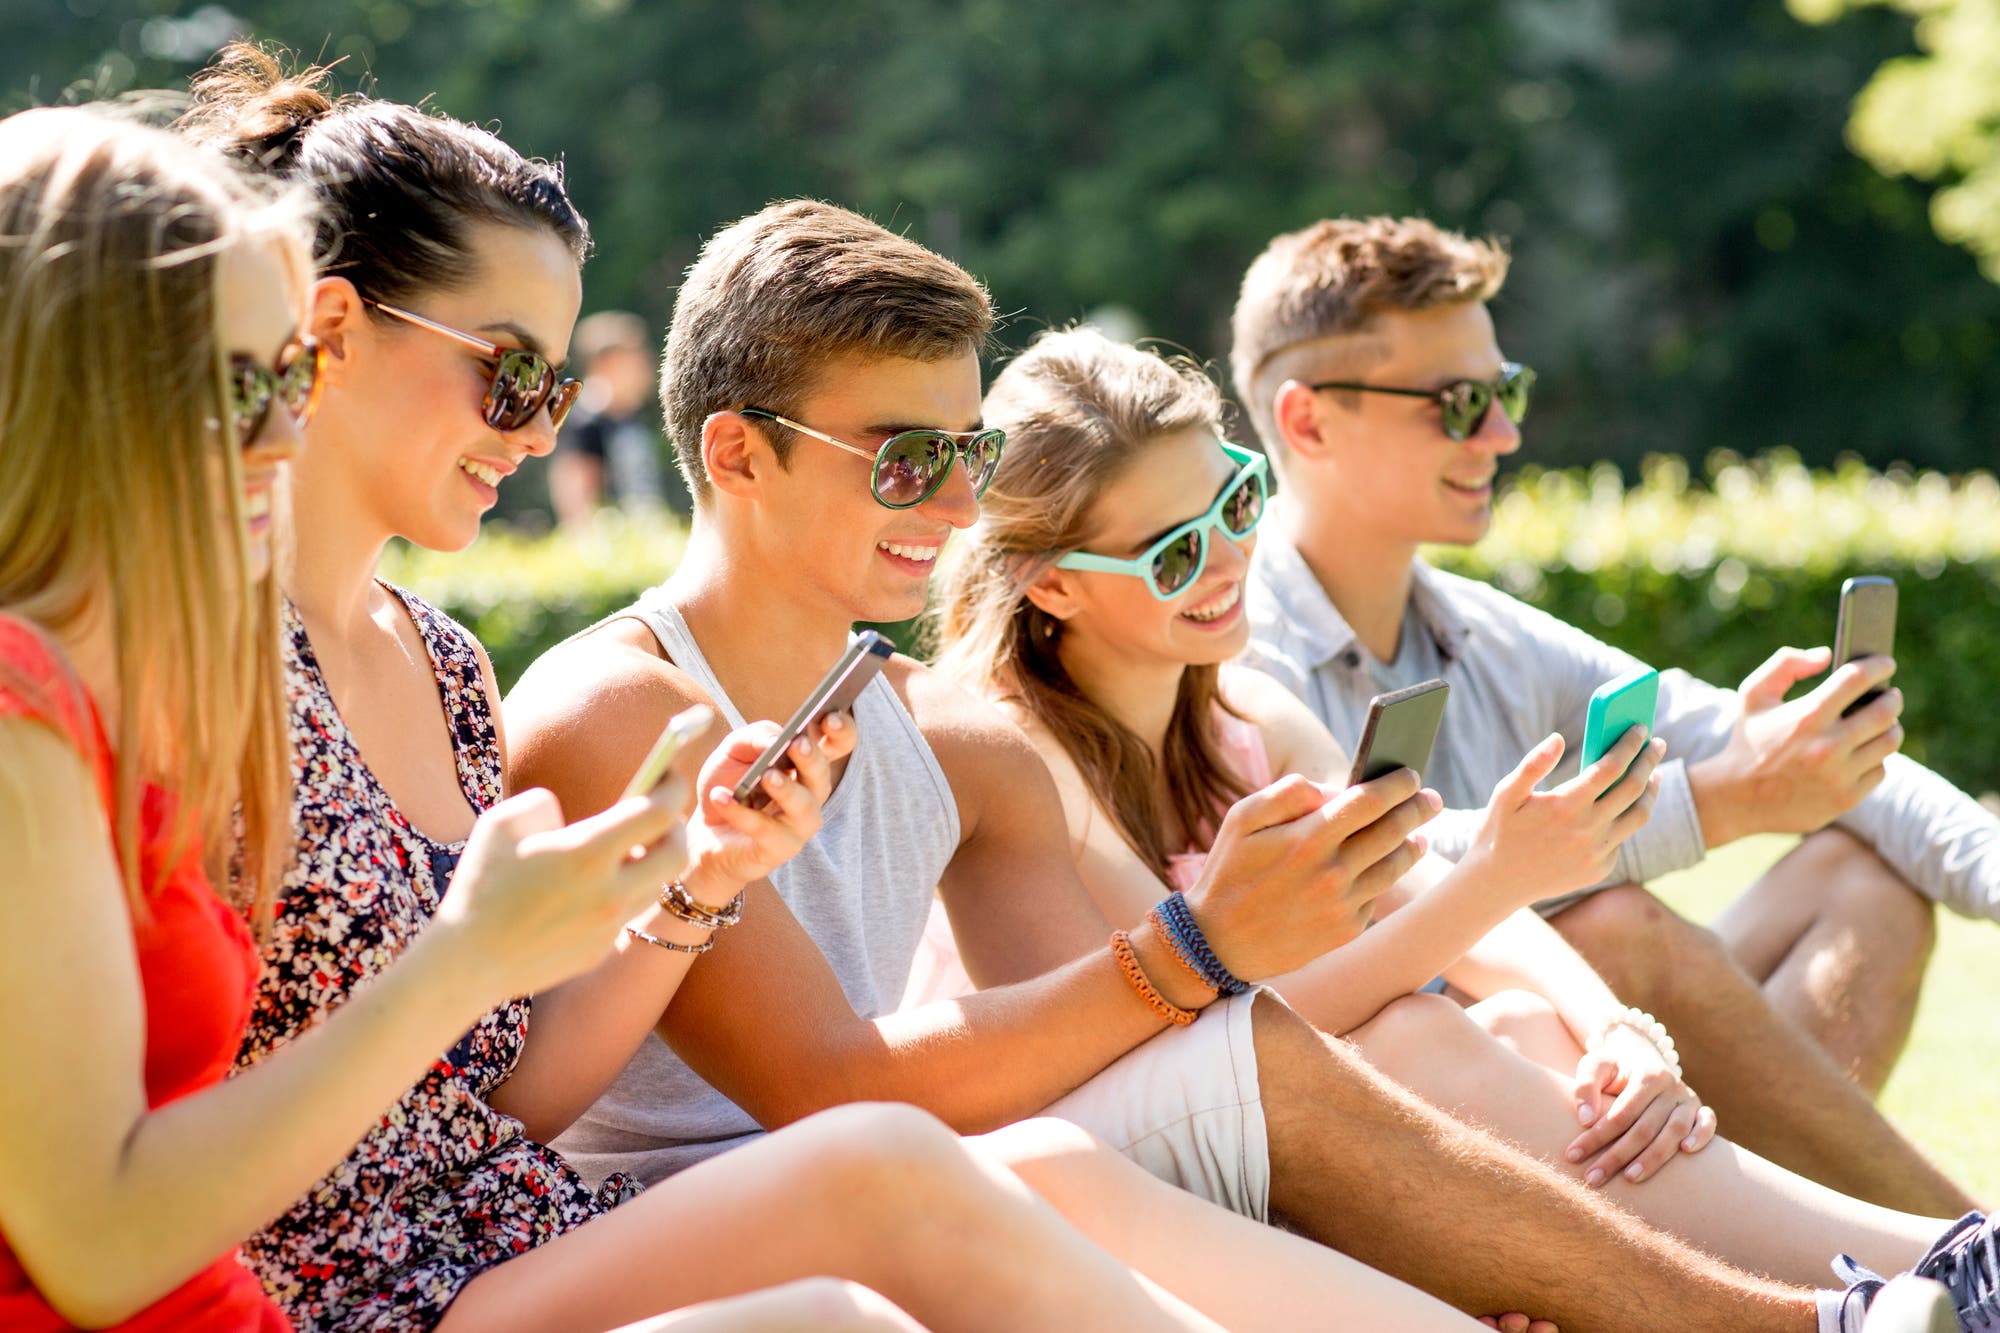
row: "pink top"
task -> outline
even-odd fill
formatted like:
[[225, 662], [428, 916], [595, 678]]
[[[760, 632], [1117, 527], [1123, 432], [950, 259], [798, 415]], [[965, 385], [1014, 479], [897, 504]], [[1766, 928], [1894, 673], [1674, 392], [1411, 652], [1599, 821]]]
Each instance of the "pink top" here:
[[[965, 971], [942, 902], [934, 901], [903, 1003], [904, 1008], [967, 995], [977, 990]], [[1255, 724], [1218, 709], [1217, 719], [1221, 758], [1255, 791], [1272, 781], [1271, 767], [1260, 730]], [[1168, 856], [1168, 881], [1173, 888], [1184, 892], [1198, 880], [1208, 853], [1207, 847], [1190, 846], [1186, 851]]]

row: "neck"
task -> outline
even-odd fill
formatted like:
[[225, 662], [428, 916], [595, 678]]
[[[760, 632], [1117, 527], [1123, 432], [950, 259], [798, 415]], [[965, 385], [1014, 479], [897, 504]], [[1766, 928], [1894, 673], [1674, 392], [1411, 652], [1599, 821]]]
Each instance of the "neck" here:
[[1157, 761], [1161, 758], [1185, 668], [1181, 663], [1138, 660], [1086, 635], [1065, 633], [1058, 645], [1058, 655], [1075, 686], [1092, 703], [1140, 739]]
[[788, 717], [844, 651], [853, 622], [792, 569], [769, 567], [726, 538], [716, 517], [698, 510], [678, 569], [664, 585], [668, 597], [684, 617], [712, 670], [736, 707], [749, 719]]
[[1282, 536], [1296, 547], [1318, 583], [1365, 648], [1379, 661], [1392, 661], [1398, 652], [1401, 629], [1413, 587], [1417, 543], [1380, 539], [1369, 533], [1365, 519], [1355, 515], [1309, 517], [1298, 504], [1277, 506], [1272, 517]]
[[294, 470], [292, 510], [293, 549], [283, 571], [282, 586], [310, 628], [340, 639], [360, 631], [367, 620], [376, 567], [392, 533], [370, 515], [357, 486], [335, 468], [311, 469], [311, 447]]

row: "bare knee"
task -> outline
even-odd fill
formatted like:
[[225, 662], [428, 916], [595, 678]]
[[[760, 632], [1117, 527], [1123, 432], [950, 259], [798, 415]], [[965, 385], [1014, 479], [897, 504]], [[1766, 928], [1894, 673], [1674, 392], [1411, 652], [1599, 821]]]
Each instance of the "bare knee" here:
[[1456, 1002], [1434, 994], [1413, 994], [1395, 999], [1350, 1036], [1376, 1068], [1435, 1102], [1455, 1103], [1478, 1084], [1490, 1077], [1501, 1048]]
[[1842, 829], [1826, 829], [1805, 838], [1792, 856], [1803, 858], [1802, 871], [1809, 881], [1823, 886], [1826, 897], [1822, 920], [1852, 937], [1874, 962], [1910, 965], [1920, 974], [1932, 954], [1936, 939], [1936, 905], [1896, 874], [1870, 846]]
[[776, 1333], [803, 1328], [850, 1333], [917, 1333], [921, 1326], [888, 1300], [859, 1283], [828, 1277], [813, 1277], [729, 1299], [709, 1303], [621, 1328], [617, 1333]]
[[1640, 885], [1622, 885], [1598, 892], [1562, 912], [1553, 923], [1626, 1002], [1650, 1009], [1675, 1009], [1679, 1000], [1712, 994], [1719, 971], [1739, 972], [1718, 935], [1682, 917]]
[[1467, 1010], [1468, 1017], [1491, 1036], [1518, 1046], [1540, 1037], [1552, 1022], [1559, 1025], [1563, 1020], [1548, 1000], [1541, 996], [1524, 990], [1509, 989], [1490, 996]]
[[787, 1129], [801, 1149], [800, 1190], [816, 1190], [851, 1207], [868, 1200], [912, 1204], [919, 1196], [976, 1193], [984, 1176], [961, 1139], [937, 1118], [913, 1106], [887, 1103], [859, 1103], [840, 1106], [814, 1115]]

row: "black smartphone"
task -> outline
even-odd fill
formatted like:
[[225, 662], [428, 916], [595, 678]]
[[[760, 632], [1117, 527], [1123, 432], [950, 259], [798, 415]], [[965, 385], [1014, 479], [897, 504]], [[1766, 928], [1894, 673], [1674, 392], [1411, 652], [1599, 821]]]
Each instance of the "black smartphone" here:
[[[1856, 659], [1878, 655], [1893, 656], [1898, 587], [1892, 579], [1880, 576], [1862, 576], [1846, 579], [1841, 589], [1832, 665], [1834, 670]], [[1850, 715], [1881, 695], [1883, 689], [1874, 689], [1866, 693], [1845, 710], [1843, 716]]]
[[1350, 777], [1350, 784], [1369, 781], [1406, 766], [1421, 774], [1428, 763], [1447, 700], [1449, 685], [1441, 679], [1434, 679], [1372, 698]]
[[812, 725], [831, 713], [848, 710], [893, 654], [894, 646], [886, 637], [873, 630], [864, 630], [855, 639], [732, 790], [736, 801], [756, 810], [770, 800], [759, 783], [766, 772], [780, 762], [790, 772], [793, 767], [785, 753], [793, 742]]

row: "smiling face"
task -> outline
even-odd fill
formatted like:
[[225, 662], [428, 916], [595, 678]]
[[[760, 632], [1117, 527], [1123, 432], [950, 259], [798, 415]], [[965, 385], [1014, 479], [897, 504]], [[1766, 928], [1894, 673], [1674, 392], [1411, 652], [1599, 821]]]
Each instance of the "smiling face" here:
[[[763, 422], [751, 422], [747, 441], [760, 479], [754, 529], [769, 561], [834, 604], [852, 621], [895, 622], [923, 612], [938, 555], [952, 531], [970, 526], [978, 518], [978, 504], [961, 462], [955, 462], [938, 492], [912, 508], [892, 511], [877, 502], [870, 490], [872, 460], [795, 431], [784, 468], [777, 467]], [[897, 357], [842, 356], [822, 365], [791, 419], [873, 454], [893, 434], [920, 427], [960, 432], [976, 428], [980, 418], [980, 373], [976, 355], [970, 352], [933, 362]]]
[[[1485, 534], [1492, 521], [1493, 484], [1500, 459], [1521, 447], [1521, 432], [1497, 406], [1489, 410], [1478, 431], [1462, 442], [1445, 435], [1437, 402], [1379, 393], [1310, 390], [1307, 383], [1330, 378], [1401, 388], [1435, 389], [1463, 379], [1492, 380], [1503, 364], [1489, 312], [1483, 303], [1456, 303], [1420, 310], [1378, 314], [1364, 333], [1329, 340], [1322, 374], [1309, 365], [1280, 391], [1279, 419], [1291, 441], [1303, 430], [1310, 437], [1293, 447], [1303, 465], [1288, 472], [1287, 483], [1296, 481], [1316, 524], [1337, 523], [1353, 540], [1373, 537], [1402, 544], [1473, 544]], [[1343, 359], [1339, 344], [1365, 343], [1375, 354], [1357, 363]]]
[[[482, 411], [493, 365], [480, 352], [444, 334], [357, 306], [350, 287], [322, 282], [314, 324], [333, 354], [329, 384], [311, 429], [313, 446], [300, 466], [301, 503], [315, 504], [314, 487], [325, 486], [346, 497], [380, 529], [431, 549], [456, 550], [471, 544], [505, 480], [526, 457], [545, 455], [554, 448], [555, 432], [545, 408], [518, 430], [503, 432], [487, 425]], [[402, 305], [412, 313], [506, 348], [526, 348], [562, 367], [581, 302], [580, 271], [566, 243], [552, 231], [488, 223], [470, 229], [474, 276], [460, 287], [422, 292]]]
[[[302, 329], [304, 274], [297, 269], [297, 253], [273, 240], [253, 240], [228, 248], [217, 258], [215, 291], [217, 339], [226, 357], [243, 357], [270, 369]], [[257, 434], [242, 453], [241, 466], [249, 574], [253, 583], [270, 572], [274, 491], [283, 465], [296, 456], [302, 441], [300, 429], [282, 403], [274, 403]], [[233, 421], [222, 430], [221, 448], [238, 448]]]
[[[1051, 571], [1030, 595], [1063, 621], [1063, 651], [1184, 665], [1220, 664], [1243, 650], [1249, 631], [1240, 599], [1255, 535], [1237, 542], [1219, 529], [1209, 530], [1206, 565], [1185, 591], [1164, 601], [1154, 595], [1147, 578], [1121, 573], [1068, 569]], [[1191, 428], [1153, 438], [1103, 487], [1090, 509], [1084, 551], [1126, 560], [1140, 556], [1169, 531], [1205, 513], [1240, 470], [1207, 428]]]

